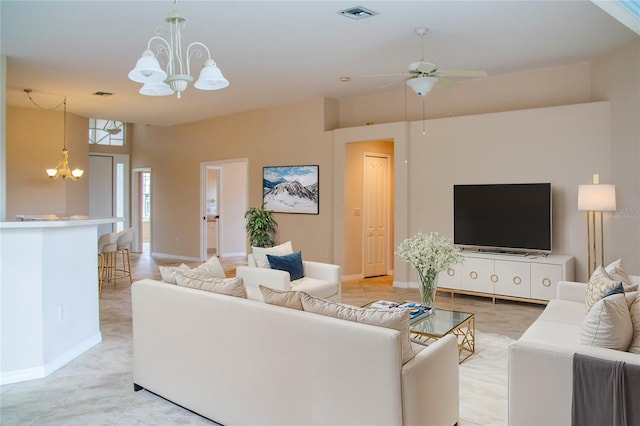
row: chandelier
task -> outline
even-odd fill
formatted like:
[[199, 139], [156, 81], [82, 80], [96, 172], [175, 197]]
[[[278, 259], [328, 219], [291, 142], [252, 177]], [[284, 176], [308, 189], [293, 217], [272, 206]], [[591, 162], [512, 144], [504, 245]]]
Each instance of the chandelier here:
[[29, 99], [38, 109], [48, 111], [54, 110], [63, 105], [63, 148], [62, 152], [63, 156], [61, 161], [53, 168], [46, 169], [46, 172], [50, 179], [54, 179], [60, 177], [64, 180], [68, 178], [72, 180], [78, 180], [83, 175], [84, 171], [76, 168], [72, 170], [69, 164], [69, 154], [66, 148], [66, 121], [67, 117], [66, 102], [66, 95], [61, 103], [52, 108], [47, 109], [43, 108], [35, 102], [31, 96], [31, 89], [24, 89], [24, 91], [27, 95]]
[[[129, 72], [128, 77], [135, 82], [144, 83], [139, 93], [149, 96], [164, 96], [176, 93], [179, 100], [193, 78], [190, 71], [190, 60], [192, 55], [199, 57], [203, 56], [202, 48], [206, 53], [207, 57], [201, 70], [198, 80], [194, 83], [194, 87], [201, 90], [219, 90], [227, 87], [230, 83], [225, 78], [213, 59], [207, 46], [200, 42], [193, 42], [188, 45], [184, 57], [181, 42], [181, 29], [184, 28], [185, 18], [176, 10], [176, 1], [174, 0], [173, 10], [169, 13], [165, 21], [169, 24], [170, 36], [169, 40], [157, 35], [150, 38], [148, 42], [147, 49], [143, 52], [134, 69]], [[157, 58], [166, 58], [166, 68], [162, 69]], [[152, 45], [156, 46], [156, 54], [152, 49]]]

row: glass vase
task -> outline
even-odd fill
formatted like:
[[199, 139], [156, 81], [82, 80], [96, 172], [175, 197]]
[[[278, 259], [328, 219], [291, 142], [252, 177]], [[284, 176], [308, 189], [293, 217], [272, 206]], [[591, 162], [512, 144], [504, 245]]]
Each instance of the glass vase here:
[[438, 272], [432, 269], [424, 271], [418, 271], [418, 275], [420, 280], [420, 284], [421, 304], [428, 307], [432, 307], [434, 303], [435, 296], [437, 288]]

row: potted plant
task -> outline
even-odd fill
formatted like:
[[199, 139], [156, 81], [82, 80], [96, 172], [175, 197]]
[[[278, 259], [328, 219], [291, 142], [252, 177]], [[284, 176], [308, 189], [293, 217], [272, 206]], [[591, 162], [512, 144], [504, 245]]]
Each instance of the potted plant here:
[[264, 205], [260, 207], [251, 207], [245, 214], [246, 223], [245, 228], [247, 231], [251, 247], [273, 247], [276, 243], [275, 239], [275, 234], [277, 227], [277, 223], [273, 216], [273, 211], [264, 209]]

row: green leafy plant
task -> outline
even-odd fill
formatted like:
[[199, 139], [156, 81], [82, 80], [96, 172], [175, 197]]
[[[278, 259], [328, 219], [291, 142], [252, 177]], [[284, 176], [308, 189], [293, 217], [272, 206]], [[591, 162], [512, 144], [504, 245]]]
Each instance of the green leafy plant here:
[[275, 239], [275, 234], [277, 227], [277, 223], [273, 216], [273, 212], [269, 210], [264, 209], [264, 205], [260, 207], [252, 207], [247, 210], [244, 216], [246, 220], [245, 229], [247, 230], [249, 239], [251, 246], [258, 247], [273, 247], [276, 243]]

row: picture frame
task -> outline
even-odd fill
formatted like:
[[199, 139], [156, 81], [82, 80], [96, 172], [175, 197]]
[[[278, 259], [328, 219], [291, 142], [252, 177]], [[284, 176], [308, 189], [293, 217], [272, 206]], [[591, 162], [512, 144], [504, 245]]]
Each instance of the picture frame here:
[[264, 208], [275, 213], [310, 214], [319, 215], [319, 165], [298, 165], [294, 166], [263, 166], [263, 202]]

